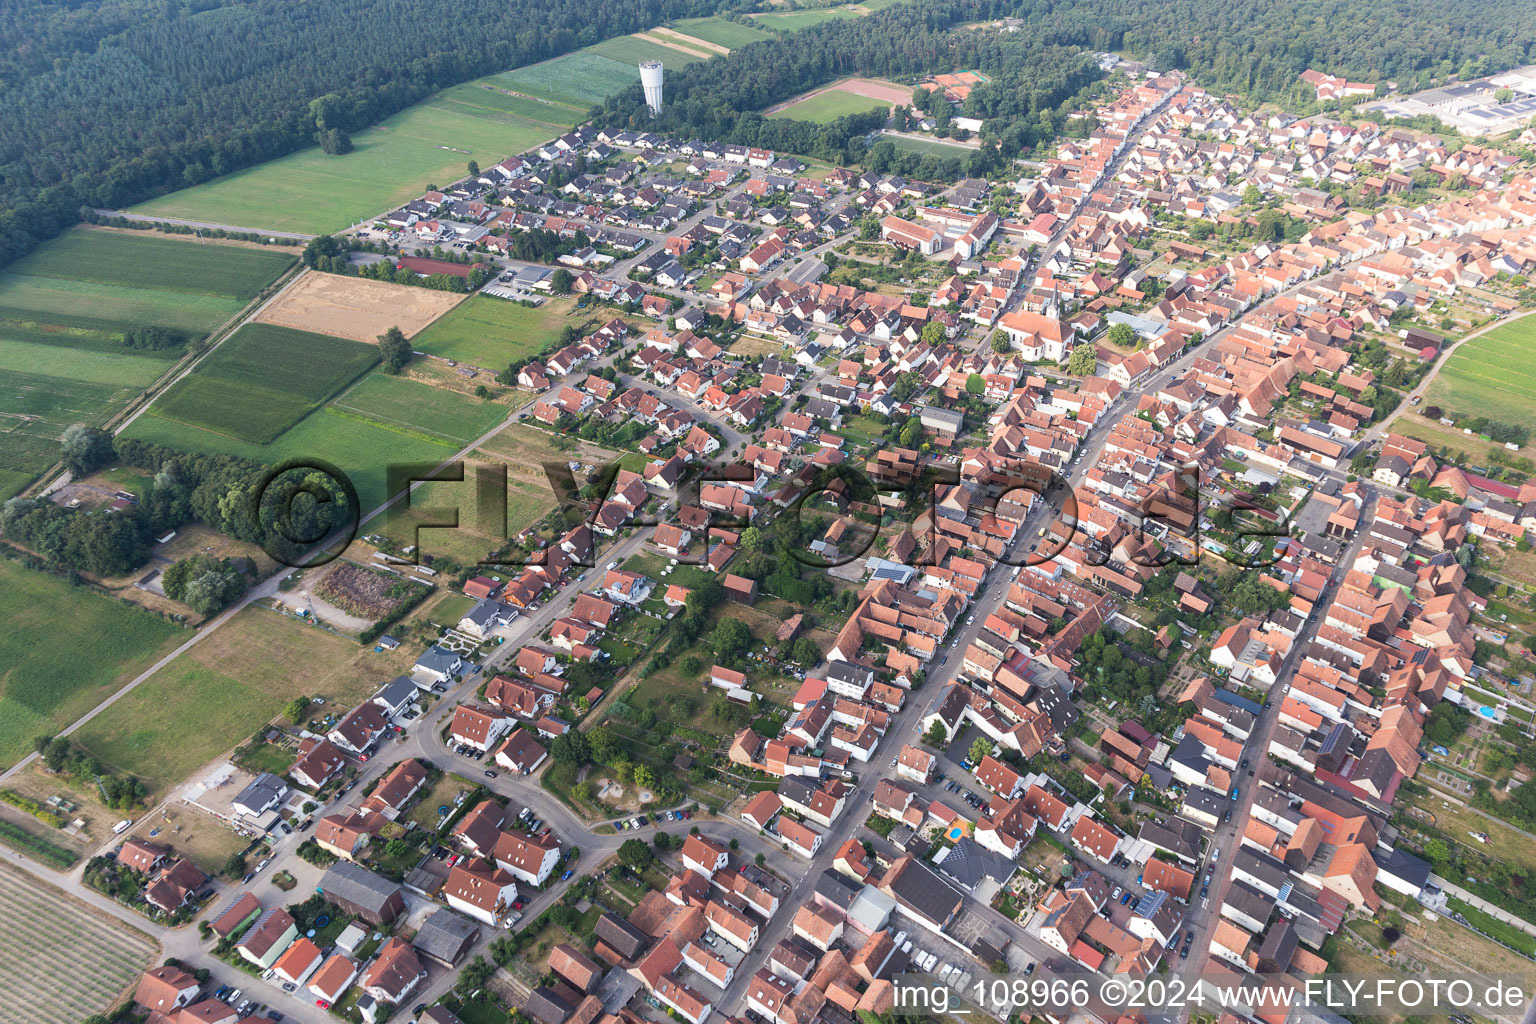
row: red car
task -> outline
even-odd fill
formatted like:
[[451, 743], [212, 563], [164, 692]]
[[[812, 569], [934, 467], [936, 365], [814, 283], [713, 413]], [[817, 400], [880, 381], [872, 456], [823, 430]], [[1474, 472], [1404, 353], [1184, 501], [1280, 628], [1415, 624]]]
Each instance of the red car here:
[[317, 1007], [324, 1009], [328, 1009], [331, 1007], [331, 1003], [324, 999], [317, 999], [316, 1002]]

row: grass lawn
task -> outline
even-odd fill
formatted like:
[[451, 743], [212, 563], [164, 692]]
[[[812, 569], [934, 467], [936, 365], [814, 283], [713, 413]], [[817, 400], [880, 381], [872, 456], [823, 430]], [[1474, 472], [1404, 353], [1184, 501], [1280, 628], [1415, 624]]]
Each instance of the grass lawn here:
[[[587, 48], [584, 52], [594, 54], [624, 63], [637, 66], [641, 61], [658, 60], [669, 66], [677, 66], [689, 64], [706, 58], [702, 55], [675, 47], [664, 45], [639, 36], [631, 35], [611, 39]], [[685, 45], [679, 41], [679, 46]]]
[[1498, 919], [1454, 896], [1450, 896], [1447, 901], [1451, 909], [1459, 913], [1474, 927], [1486, 935], [1491, 936], [1506, 945], [1523, 952], [1528, 956], [1536, 957], [1536, 937], [1525, 931]]
[[717, 16], [674, 21], [670, 24], [676, 31], [705, 41], [732, 48], [742, 46], [771, 37], [771, 34], [749, 25], [740, 24]]
[[829, 90], [795, 103], [784, 109], [769, 115], [770, 119], [791, 119], [809, 121], [821, 124], [827, 124], [845, 116], [878, 109], [888, 109], [889, 105], [885, 101], [840, 90]]
[[1459, 345], [1430, 386], [1424, 403], [1467, 415], [1484, 416], [1501, 422], [1527, 424], [1536, 419], [1536, 317], [1527, 316]]
[[254, 605], [156, 674], [75, 735], [81, 744], [109, 764], [137, 775], [161, 790], [188, 777], [203, 765], [246, 740], [298, 695], [327, 697], [328, 706], [354, 707], [380, 684], [408, 667], [414, 655], [402, 649], [387, 655]]
[[486, 295], [474, 295], [464, 301], [413, 338], [412, 343], [416, 350], [499, 371], [516, 360], [539, 353], [557, 345], [561, 329], [566, 323], [579, 324], [588, 318], [571, 319], [575, 301], [568, 298], [549, 299], [536, 308]]
[[1443, 446], [1450, 455], [1472, 465], [1488, 465], [1490, 453], [1495, 451], [1503, 456], [1536, 460], [1536, 447], [1526, 446], [1515, 452], [1508, 451], [1502, 444], [1471, 433], [1464, 433], [1461, 428], [1445, 425], [1436, 420], [1431, 420], [1415, 412], [1404, 412], [1391, 422], [1390, 428], [1393, 432], [1427, 442], [1433, 455]]
[[421, 827], [434, 831], [439, 821], [438, 808], [442, 806], [454, 807], [454, 802], [460, 793], [468, 793], [477, 788], [476, 784], [456, 774], [444, 772], [430, 788], [421, 794], [405, 816], [406, 820], [415, 822]]
[[318, 233], [338, 230], [383, 213], [422, 193], [428, 184], [446, 185], [462, 177], [471, 158], [486, 167], [561, 133], [550, 125], [569, 118], [552, 113], [548, 122], [532, 120], [519, 114], [468, 102], [461, 92], [438, 94], [372, 127], [352, 134], [353, 152], [331, 157], [315, 147], [140, 204], [133, 211], [147, 215], [196, 220], [246, 227]]
[[33, 737], [58, 731], [101, 701], [190, 634], [160, 618], [81, 587], [72, 587], [58, 578], [26, 568], [8, 559], [0, 559], [0, 617], [7, 625], [0, 633], [0, 678], [0, 763], [8, 767], [31, 750]]
[[832, 20], [838, 20], [859, 16], [856, 12], [845, 7], [836, 7], [798, 11], [767, 13], [754, 16], [754, 21], [767, 27], [785, 31], [796, 31]]
[[416, 381], [381, 373], [368, 376], [332, 403], [334, 408], [403, 433], [423, 433], [434, 439], [460, 447], [486, 432], [503, 419], [507, 411], [504, 406], [436, 388]]

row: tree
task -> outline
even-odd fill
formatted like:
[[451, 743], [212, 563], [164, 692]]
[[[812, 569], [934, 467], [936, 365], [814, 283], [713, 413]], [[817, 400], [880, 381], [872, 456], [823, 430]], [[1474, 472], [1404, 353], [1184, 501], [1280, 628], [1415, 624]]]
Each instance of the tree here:
[[641, 789], [650, 789], [654, 784], [654, 774], [650, 766], [643, 763], [635, 764], [633, 775], [634, 784]]
[[558, 294], [568, 294], [571, 290], [574, 283], [574, 278], [570, 271], [560, 266], [551, 273], [551, 289]]
[[908, 448], [915, 448], [921, 441], [923, 428], [919, 417], [913, 415], [903, 425], [899, 434], [899, 439], [902, 446]]
[[753, 554], [761, 550], [763, 542], [762, 532], [758, 527], [748, 526], [741, 532], [739, 540], [741, 549], [748, 554]]
[[981, 395], [985, 390], [986, 383], [984, 378], [979, 373], [972, 373], [968, 375], [965, 386], [966, 393], [973, 395]]
[[60, 458], [75, 480], [85, 476], [115, 459], [112, 436], [107, 432], [98, 428], [75, 424], [66, 429], [61, 440]]
[[1068, 371], [1074, 375], [1089, 376], [1095, 373], [1097, 369], [1097, 355], [1095, 347], [1091, 344], [1079, 344], [1073, 348], [1068, 360]]
[[664, 832], [658, 831], [653, 840], [653, 844], [658, 851], [664, 852], [670, 849], [672, 845], [672, 838], [668, 833]]
[[478, 177], [480, 174], [480, 166], [476, 160], [470, 159], [467, 164], [467, 169], [468, 175], [472, 178]]
[[385, 845], [384, 852], [387, 857], [396, 860], [402, 859], [410, 854], [412, 847], [403, 839], [398, 837], [389, 840]]
[[1133, 347], [1136, 343], [1136, 334], [1134, 330], [1129, 324], [1121, 323], [1115, 323], [1109, 329], [1107, 337], [1110, 343], [1120, 347]]
[[1009, 336], [1005, 330], [997, 329], [992, 332], [989, 341], [990, 347], [993, 352], [997, 354], [1005, 354], [1011, 350], [1012, 344]]
[[642, 870], [653, 862], [654, 857], [649, 847], [641, 840], [632, 838], [621, 844], [617, 854], [619, 861], [628, 867], [637, 871]]
[[804, 668], [809, 668], [820, 662], [822, 655], [819, 647], [810, 637], [802, 636], [796, 638], [791, 646], [789, 657], [796, 664]]
[[1245, 189], [1242, 196], [1242, 200], [1245, 205], [1255, 206], [1262, 202], [1263, 198], [1262, 194], [1255, 184], [1250, 183]]
[[220, 559], [208, 554], [199, 553], [174, 563], [165, 570], [161, 578], [162, 588], [167, 596], [188, 606], [201, 615], [209, 615], [223, 608], [245, 591], [246, 577], [227, 559]]
[[969, 757], [972, 764], [979, 764], [983, 758], [990, 755], [992, 746], [991, 742], [984, 737], [979, 737], [973, 741], [969, 750]]
[[592, 749], [588, 737], [577, 729], [569, 729], [554, 740], [551, 745], [551, 755], [556, 761], [573, 766], [579, 766], [590, 760]]
[[942, 720], [936, 719], [923, 735], [922, 741], [931, 746], [941, 748], [947, 744], [949, 737], [948, 729]]
[[304, 721], [308, 716], [309, 698], [301, 695], [295, 698], [284, 707], [285, 715], [291, 723], [298, 724]]
[[935, 320], [929, 320], [921, 329], [920, 340], [931, 347], [941, 344], [945, 339], [945, 330], [942, 324]]
[[721, 621], [711, 636], [711, 647], [717, 658], [723, 661], [733, 661], [742, 653], [749, 649], [752, 642], [751, 632], [744, 623], [737, 619], [728, 619]]

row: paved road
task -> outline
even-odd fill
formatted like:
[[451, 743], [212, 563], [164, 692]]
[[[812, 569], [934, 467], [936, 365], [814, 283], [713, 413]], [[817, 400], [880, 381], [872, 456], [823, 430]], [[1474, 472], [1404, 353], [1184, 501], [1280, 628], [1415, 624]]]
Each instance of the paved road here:
[[[1184, 966], [1192, 977], [1204, 969], [1210, 941], [1220, 917], [1220, 908], [1231, 879], [1232, 852], [1240, 845], [1258, 789], [1256, 776], [1250, 778], [1250, 772], [1267, 763], [1267, 751], [1280, 717], [1280, 707], [1289, 684], [1307, 648], [1326, 616], [1326, 610], [1365, 538], [1367, 531], [1361, 528], [1342, 554], [1310, 616], [1296, 637], [1268, 693], [1266, 705], [1260, 711], [1248, 741], [1243, 746], [1243, 755], [1254, 767], [1248, 771], [1239, 771], [1235, 777], [1240, 788], [1239, 800], [1232, 802], [1232, 820], [1218, 825], [1207, 847], [1208, 857], [1201, 870], [1212, 872], [1209, 898], [1197, 906], [1192, 899], [1192, 910], [1186, 928], [1193, 924], [1196, 934], [1191, 956]], [[1367, 503], [1362, 512], [1361, 523], [1369, 522], [1375, 498], [1369, 491]], [[1208, 859], [1211, 850], [1220, 850], [1225, 855], [1213, 866]]]
[[98, 208], [93, 211], [100, 216], [120, 218], [142, 223], [161, 223], [200, 229], [258, 234], [278, 238], [306, 241], [316, 236], [308, 234], [255, 227], [241, 226], [188, 220], [159, 216], [142, 215], [120, 210], [104, 209]]

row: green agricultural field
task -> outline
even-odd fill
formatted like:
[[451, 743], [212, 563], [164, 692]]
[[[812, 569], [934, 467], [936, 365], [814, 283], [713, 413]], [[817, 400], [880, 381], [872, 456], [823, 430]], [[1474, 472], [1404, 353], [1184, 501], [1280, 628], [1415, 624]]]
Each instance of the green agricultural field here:
[[80, 228], [62, 235], [0, 273], [0, 496], [13, 495], [56, 460], [58, 438], [71, 423], [103, 424], [166, 372], [182, 352], [139, 352], [122, 347], [125, 331], [149, 325], [177, 328], [199, 338], [227, 321], [294, 262], [293, 253]]
[[487, 167], [561, 133], [547, 123], [530, 120], [517, 114], [465, 101], [461, 89], [452, 96], [439, 94], [353, 136], [354, 151], [342, 156], [328, 156], [316, 147], [135, 206], [136, 213], [249, 227], [319, 233], [338, 230], [383, 213], [420, 194], [428, 183], [442, 185], [462, 178], [470, 158]]
[[744, 25], [715, 16], [711, 17], [678, 20], [671, 23], [671, 27], [684, 34], [719, 45], [734, 48], [772, 37], [771, 34], [748, 25]]
[[375, 373], [335, 400], [329, 408], [368, 420], [405, 433], [425, 433], [435, 439], [461, 447], [489, 430], [504, 418], [507, 411], [505, 406], [432, 387], [416, 381]]
[[761, 14], [754, 16], [754, 21], [767, 27], [784, 31], [796, 31], [829, 21], [857, 17], [858, 13], [843, 7]]
[[[642, 60], [659, 60], [668, 66], [679, 66], [705, 59], [703, 55], [654, 42], [650, 40], [631, 35], [611, 39], [587, 48], [584, 52], [591, 53], [637, 67]], [[679, 45], [686, 45], [679, 41]]]
[[[101, 425], [165, 371], [171, 362], [162, 358], [52, 346], [8, 339], [0, 327], [0, 500], [18, 492], [57, 460], [60, 437], [71, 424]], [[37, 372], [46, 366], [51, 372]]]
[[476, 295], [468, 298], [413, 338], [412, 343], [417, 350], [486, 368], [501, 369], [519, 359], [536, 354], [558, 341], [560, 331], [574, 307], [570, 299], [549, 299], [536, 308], [485, 295]]
[[7, 269], [10, 274], [119, 285], [134, 288], [203, 294], [249, 301], [296, 261], [292, 250], [270, 250], [158, 237], [154, 235], [82, 230], [69, 232]]
[[1526, 316], [1459, 345], [1431, 384], [1424, 405], [1441, 405], [1446, 411], [1472, 416], [1484, 416], [1497, 421], [1518, 424], [1529, 424], [1536, 420], [1536, 316]]
[[357, 490], [364, 513], [382, 504], [387, 492], [385, 465], [391, 462], [440, 462], [451, 457], [457, 449], [451, 444], [403, 434], [378, 425], [339, 415], [321, 413], [307, 417], [268, 445], [259, 445], [150, 414], [140, 417], [124, 431], [124, 435], [189, 451], [231, 454], [272, 464], [291, 459], [321, 458], [347, 472]]
[[572, 127], [585, 118], [586, 108], [516, 95], [504, 88], [496, 86], [487, 79], [453, 87], [440, 94], [442, 98], [467, 108], [478, 108], [513, 115], [549, 125], [553, 129], [563, 130]]
[[364, 514], [381, 504], [387, 496], [387, 466], [393, 463], [441, 463], [465, 445], [455, 438], [473, 439], [492, 427], [506, 411], [506, 407], [403, 379], [391, 378], [379, 372], [263, 445], [159, 415], [158, 402], [126, 429], [124, 435], [187, 450], [232, 454], [271, 464], [291, 459], [323, 459], [347, 473], [356, 488]]
[[379, 361], [376, 346], [262, 323], [247, 323], [231, 336], [196, 370], [172, 387], [153, 407], [156, 415], [259, 444], [270, 442]]
[[775, 113], [768, 115], [769, 119], [797, 119], [822, 124], [828, 124], [844, 116], [880, 109], [889, 109], [890, 104], [884, 101], [840, 90], [829, 90], [795, 103]]
[[579, 51], [495, 76], [488, 81], [527, 95], [580, 106], [590, 106], [638, 82], [638, 69], [633, 65], [588, 51]]
[[32, 750], [34, 736], [60, 731], [166, 653], [176, 639], [189, 635], [162, 618], [6, 559], [0, 559], [0, 620], [7, 624], [0, 632], [0, 766], [9, 767]]

